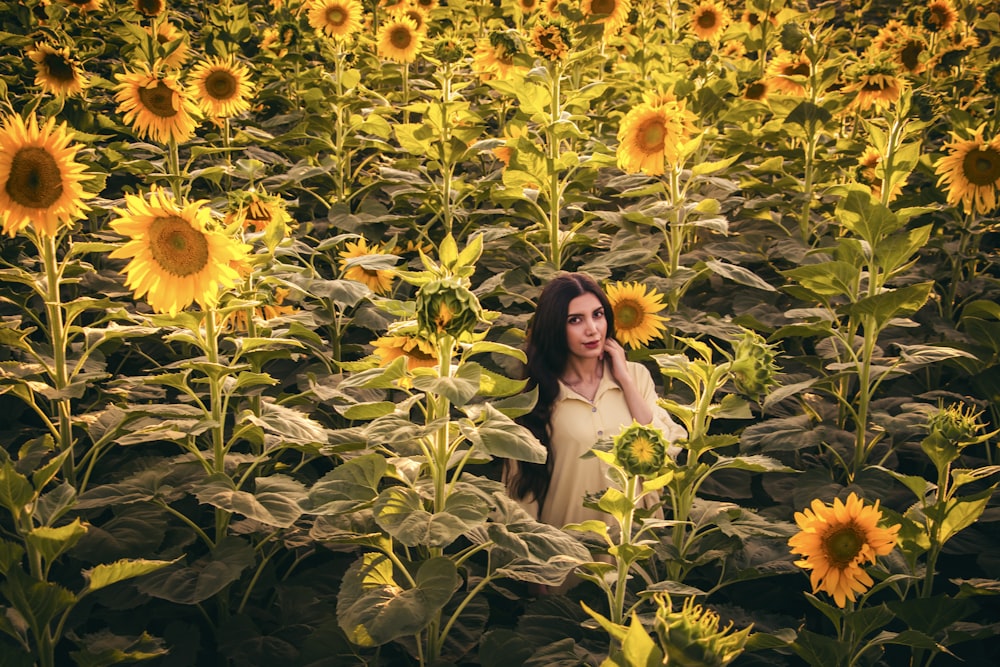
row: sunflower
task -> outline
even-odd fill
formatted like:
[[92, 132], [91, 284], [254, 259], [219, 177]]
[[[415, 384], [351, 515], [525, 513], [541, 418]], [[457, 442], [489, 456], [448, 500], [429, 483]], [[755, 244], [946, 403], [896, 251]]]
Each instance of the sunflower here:
[[606, 293], [613, 310], [616, 335], [622, 344], [637, 349], [662, 334], [666, 318], [657, 314], [666, 307], [662, 302], [663, 295], [637, 282], [629, 283], [618, 282], [607, 286]]
[[380, 337], [372, 342], [374, 349], [374, 354], [378, 357], [380, 366], [388, 366], [392, 361], [405, 356], [407, 369], [412, 370], [416, 368], [432, 368], [438, 365], [436, 350], [433, 344], [421, 337], [401, 331], [396, 333]]
[[531, 45], [538, 56], [554, 62], [564, 60], [568, 55], [571, 41], [570, 32], [566, 25], [558, 20], [544, 20], [535, 24], [531, 32]]
[[244, 231], [263, 232], [277, 224], [291, 226], [292, 219], [288, 213], [284, 201], [279, 197], [262, 192], [254, 191], [241, 191], [230, 195], [231, 207], [224, 220], [224, 224], [227, 228], [238, 224]]
[[956, 206], [961, 203], [967, 213], [987, 213], [994, 210], [998, 203], [997, 191], [1000, 186], [1000, 135], [987, 142], [982, 137], [983, 128], [979, 127], [972, 139], [962, 140], [953, 133], [954, 141], [944, 146], [949, 152], [935, 163], [935, 172], [939, 177], [938, 185], [947, 184], [949, 188], [947, 198], [948, 204]]
[[155, 17], [160, 15], [165, 9], [165, 0], [133, 0], [133, 8], [139, 13], [147, 17]]
[[984, 76], [984, 86], [993, 96], [1000, 96], [1000, 62], [999, 62], [992, 65], [986, 72]]
[[27, 52], [28, 57], [36, 63], [36, 71], [35, 84], [39, 86], [45, 91], [58, 97], [75, 95], [81, 93], [86, 82], [78, 63], [72, 58], [68, 46], [58, 49], [46, 43], [40, 43]]
[[891, 49], [897, 45], [910, 34], [910, 28], [898, 20], [893, 19], [887, 22], [885, 26], [881, 27], [878, 31], [876, 35], [872, 40], [870, 48], [875, 51], [879, 51]]
[[483, 81], [495, 78], [502, 80], [516, 73], [523, 73], [527, 71], [526, 67], [515, 64], [515, 57], [524, 52], [517, 33], [506, 31], [494, 31], [478, 43], [473, 55], [472, 68]]
[[648, 175], [664, 174], [667, 162], [672, 165], [681, 160], [680, 145], [689, 139], [693, 131], [693, 116], [682, 104], [669, 97], [655, 99], [647, 97], [646, 101], [630, 110], [621, 122], [617, 136], [620, 142], [617, 151], [617, 164], [626, 173], [642, 172]]
[[72, 133], [64, 123], [56, 127], [54, 117], [40, 127], [33, 113], [26, 122], [18, 114], [6, 117], [0, 130], [0, 216], [3, 233], [12, 236], [30, 224], [39, 235], [55, 236], [61, 225], [82, 217], [89, 208], [81, 200], [93, 196], [85, 191], [81, 184], [85, 167], [74, 160], [80, 145], [71, 143]]
[[115, 99], [119, 104], [116, 111], [124, 114], [124, 122], [133, 126], [140, 138], [149, 137], [156, 141], [165, 144], [172, 140], [181, 143], [192, 137], [197, 126], [195, 119], [199, 113], [196, 105], [191, 101], [175, 75], [155, 74], [144, 65], [138, 70], [115, 76], [121, 82], [116, 87]]
[[398, 18], [407, 18], [411, 20], [416, 27], [418, 32], [426, 35], [427, 29], [426, 12], [414, 4], [410, 3], [394, 10], [393, 15]]
[[65, 4], [70, 5], [78, 9], [82, 12], [87, 13], [85, 12], [95, 11], [101, 8], [103, 0], [63, 0]]
[[332, 38], [341, 40], [350, 38], [362, 28], [363, 7], [358, 0], [313, 0], [308, 10], [308, 21], [310, 26]]
[[595, 23], [604, 25], [604, 37], [615, 34], [626, 24], [631, 7], [631, 0], [583, 0], [582, 9], [583, 15]]
[[204, 309], [217, 305], [220, 290], [231, 288], [241, 281], [238, 266], [245, 261], [249, 247], [220, 232], [208, 229], [211, 219], [209, 210], [202, 201], [177, 203], [163, 190], [155, 189], [147, 202], [142, 196], [125, 194], [126, 210], [114, 209], [119, 218], [111, 223], [113, 231], [131, 238], [124, 245], [111, 253], [110, 257], [118, 259], [131, 258], [123, 271], [126, 275], [125, 286], [133, 289], [136, 298], [144, 298], [156, 312], [174, 315], [197, 301]]
[[438, 0], [412, 0], [414, 5], [416, 6], [426, 14], [430, 13], [430, 12], [438, 7]]
[[740, 39], [729, 39], [720, 46], [719, 51], [720, 56], [733, 60], [737, 60], [746, 56], [747, 51], [745, 43]]
[[937, 33], [946, 32], [957, 24], [958, 16], [950, 0], [931, 0], [927, 5], [923, 14], [922, 21], [924, 28], [931, 32]]
[[405, 17], [392, 17], [379, 29], [377, 51], [380, 56], [401, 63], [410, 63], [414, 62], [423, 42], [424, 36], [422, 32], [418, 31], [416, 24], [410, 19]]
[[767, 70], [769, 87], [779, 92], [800, 97], [806, 93], [806, 84], [795, 79], [801, 77], [808, 78], [812, 71], [811, 62], [805, 53], [793, 53], [782, 50], [769, 64]]
[[873, 506], [867, 506], [852, 491], [845, 504], [838, 497], [830, 507], [817, 499], [812, 502], [811, 507], [795, 514], [795, 519], [801, 531], [788, 540], [792, 553], [804, 556], [803, 560], [795, 561], [796, 565], [809, 570], [813, 592], [821, 590], [832, 596], [839, 607], [844, 607], [848, 599], [852, 601], [874, 583], [863, 567], [867, 563], [874, 563], [877, 556], [888, 555], [895, 546], [900, 525], [880, 529], [878, 524], [882, 517], [878, 499]]
[[224, 118], [236, 116], [250, 108], [249, 98], [252, 92], [248, 69], [243, 65], [236, 62], [233, 56], [223, 57], [216, 56], [200, 63], [189, 74], [189, 94], [196, 99], [199, 107], [206, 116], [214, 118]]
[[[287, 288], [276, 287], [273, 296], [268, 299], [269, 302], [253, 308], [253, 317], [266, 322], [296, 312], [296, 308], [291, 305], [285, 305], [284, 301], [290, 292]], [[237, 333], [249, 331], [248, 312], [244, 309], [237, 309], [220, 318], [220, 326], [225, 331]]]
[[[162, 21], [156, 27], [155, 37], [158, 47], [166, 53], [163, 57], [158, 57], [158, 63], [168, 68], [178, 69], [186, 63], [190, 56], [188, 50], [187, 35], [181, 31], [173, 24], [167, 21]], [[151, 29], [147, 27], [146, 31], [152, 34]]]
[[[882, 190], [883, 180], [878, 174], [877, 170], [882, 160], [881, 154], [873, 147], [867, 147], [858, 160], [858, 166], [857, 173], [859, 181], [870, 186], [873, 195], [876, 199], [880, 199]], [[896, 182], [889, 194], [889, 200], [892, 201], [902, 192], [903, 182]]]
[[344, 272], [344, 278], [365, 284], [371, 291], [377, 294], [387, 294], [392, 287], [393, 275], [392, 271], [366, 268], [359, 263], [351, 260], [375, 254], [380, 254], [377, 248], [368, 246], [366, 239], [362, 238], [355, 242], [348, 242], [345, 249], [339, 253], [341, 258], [341, 268]]
[[855, 92], [856, 96], [852, 103], [858, 110], [865, 111], [873, 107], [877, 110], [884, 110], [899, 99], [902, 87], [902, 83], [896, 75], [895, 68], [889, 62], [877, 62], [862, 63], [854, 74], [854, 80], [843, 88], [844, 92]]
[[690, 21], [690, 28], [701, 40], [718, 40], [730, 22], [731, 17], [727, 9], [713, 0], [704, 0], [692, 11]]
[[538, 8], [539, 4], [539, 0], [513, 0], [514, 11], [522, 16], [528, 16]]
[[752, 101], [762, 101], [766, 100], [769, 90], [767, 82], [762, 79], [757, 79], [748, 82], [744, 90], [743, 97], [744, 99]]
[[897, 63], [910, 74], [915, 75], [923, 73], [926, 69], [928, 46], [924, 39], [918, 35], [914, 34], [907, 37], [898, 44], [895, 51]]
[[542, 7], [542, 12], [547, 18], [552, 19], [560, 18], [563, 15], [560, 9], [560, 5], [567, 0], [544, 0]]

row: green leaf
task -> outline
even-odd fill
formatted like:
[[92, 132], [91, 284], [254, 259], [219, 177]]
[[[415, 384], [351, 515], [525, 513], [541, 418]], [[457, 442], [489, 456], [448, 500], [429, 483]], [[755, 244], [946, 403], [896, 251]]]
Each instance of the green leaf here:
[[523, 363], [526, 363], [526, 355], [522, 349], [492, 341], [478, 341], [467, 346], [463, 346], [463, 357], [469, 357], [476, 354], [496, 353], [515, 358]]
[[873, 296], [862, 298], [848, 307], [849, 312], [853, 315], [859, 317], [870, 317], [874, 319], [876, 331], [883, 329], [892, 319], [911, 315], [920, 309], [926, 302], [934, 284], [933, 280], [884, 292]]
[[751, 271], [741, 266], [713, 259], [705, 260], [705, 265], [715, 273], [720, 276], [731, 280], [735, 283], [767, 291], [778, 291], [772, 285], [761, 278]]
[[106, 630], [95, 634], [89, 634], [75, 641], [84, 648], [70, 653], [76, 667], [106, 667], [123, 663], [133, 663], [165, 656], [170, 653], [161, 640], [145, 633], [137, 637], [127, 637], [114, 635]]
[[25, 552], [22, 546], [16, 543], [0, 539], [0, 574], [6, 576], [9, 570], [20, 563]]
[[953, 598], [946, 595], [939, 595], [928, 598], [917, 598], [888, 602], [888, 607], [909, 629], [935, 636], [948, 627], [967, 618], [979, 611], [979, 605], [974, 601], [968, 598]]
[[344, 418], [354, 421], [368, 421], [391, 414], [396, 410], [396, 404], [388, 401], [379, 401], [377, 402], [361, 403], [352, 405], [339, 411]]
[[16, 471], [13, 463], [8, 460], [0, 467], [0, 503], [16, 518], [20, 517], [26, 506], [34, 498], [34, 489], [28, 479]]
[[527, 384], [527, 380], [514, 380], [485, 368], [483, 368], [480, 375], [479, 386], [477, 394], [482, 397], [501, 397], [516, 396], [522, 393], [524, 388]]
[[436, 557], [423, 562], [417, 572], [413, 585], [396, 577], [390, 560], [381, 553], [366, 553], [350, 566], [344, 576], [337, 599], [337, 621], [350, 641], [360, 646], [373, 647], [419, 633], [434, 619], [462, 583], [453, 561], [443, 557]]
[[511, 419], [489, 404], [483, 404], [480, 409], [470, 411], [470, 415], [476, 415], [482, 420], [477, 425], [465, 420], [457, 422], [461, 433], [478, 449], [492, 456], [536, 463], [544, 463], [547, 457], [547, 451], [531, 432]]
[[83, 570], [83, 576], [89, 580], [87, 590], [91, 592], [124, 580], [135, 578], [158, 570], [176, 562], [176, 560], [121, 559], [112, 563], [100, 564], [89, 570]]
[[30, 551], [39, 553], [46, 562], [51, 564], [61, 555], [71, 549], [83, 536], [88, 530], [77, 517], [72, 523], [57, 527], [49, 527], [43, 526], [35, 528], [24, 537]]
[[389, 465], [381, 454], [371, 453], [347, 461], [328, 473], [310, 488], [308, 494], [308, 513], [318, 515], [336, 514], [355, 511], [372, 503], [378, 495], [380, 484]]
[[807, 290], [822, 297], [845, 296], [854, 298], [859, 278], [859, 269], [852, 264], [838, 260], [801, 266], [781, 272], [785, 276], [794, 281]]
[[663, 653], [643, 627], [636, 614], [633, 612], [626, 634], [621, 646], [622, 665], [629, 667], [658, 667], [664, 664], [664, 657]]
[[798, 471], [785, 465], [776, 459], [762, 455], [748, 455], [750, 456], [730, 457], [720, 456], [712, 466], [713, 471], [720, 469], [731, 469], [744, 470], [754, 472], [781, 472], [786, 473]]
[[234, 537], [227, 537], [217, 544], [210, 553], [200, 558], [188, 566], [171, 566], [149, 573], [135, 584], [142, 593], [180, 604], [197, 604], [213, 597], [239, 578], [244, 570], [254, 564], [256, 560], [254, 549], [242, 539]]
[[423, 501], [417, 491], [403, 487], [391, 487], [381, 493], [374, 504], [375, 519], [379, 526], [406, 546], [446, 547], [463, 534], [483, 523], [489, 512], [489, 505], [479, 496], [470, 492], [456, 491], [448, 495], [443, 511], [433, 513], [424, 509]]
[[260, 427], [268, 435], [273, 436], [281, 443], [305, 445], [325, 444], [329, 439], [329, 434], [326, 428], [303, 412], [274, 403], [272, 399], [261, 401], [259, 417], [250, 411], [244, 411], [240, 416], [241, 421], [245, 421]]
[[77, 598], [73, 593], [58, 584], [36, 580], [19, 568], [12, 568], [0, 587], [0, 591], [12, 607], [18, 611], [37, 637], [50, 630], [49, 625], [59, 615], [76, 604]]
[[480, 380], [481, 367], [474, 363], [461, 364], [453, 377], [440, 377], [436, 375], [416, 375], [412, 380], [414, 388], [433, 394], [446, 397], [454, 406], [462, 406], [468, 403], [478, 392]]
[[237, 513], [267, 525], [276, 527], [287, 528], [294, 524], [302, 514], [300, 502], [306, 499], [306, 490], [300, 482], [284, 475], [275, 475], [268, 477], [259, 477], [254, 480], [255, 489], [253, 493], [236, 489], [232, 479], [225, 475], [218, 474], [212, 476], [208, 481], [196, 485], [195, 494], [200, 502], [208, 504], [231, 513]]
[[939, 544], [943, 544], [956, 534], [974, 523], [984, 511], [996, 487], [991, 487], [973, 495], [949, 499], [945, 504], [938, 503], [926, 509], [926, 515], [940, 525], [938, 538]]

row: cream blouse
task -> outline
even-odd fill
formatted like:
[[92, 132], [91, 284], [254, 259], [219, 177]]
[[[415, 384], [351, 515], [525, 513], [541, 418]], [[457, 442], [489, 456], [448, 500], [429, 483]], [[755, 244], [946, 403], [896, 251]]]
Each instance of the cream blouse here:
[[[590, 451], [599, 439], [613, 437], [633, 422], [623, 391], [613, 378], [610, 367], [607, 365], [592, 402], [560, 382], [560, 391], [552, 406], [549, 425], [550, 455], [552, 459], [551, 478], [543, 510], [539, 517], [537, 503], [530, 500], [522, 503], [526, 510], [542, 522], [559, 527], [592, 519], [607, 520], [607, 514], [583, 507], [583, 496], [602, 492], [611, 484], [606, 475], [607, 465], [595, 457], [580, 458]], [[628, 361], [627, 370], [643, 399], [653, 407], [653, 425], [661, 430], [670, 443], [686, 436], [685, 429], [673, 421], [667, 412], [656, 404], [657, 396], [651, 374], [642, 364]]]

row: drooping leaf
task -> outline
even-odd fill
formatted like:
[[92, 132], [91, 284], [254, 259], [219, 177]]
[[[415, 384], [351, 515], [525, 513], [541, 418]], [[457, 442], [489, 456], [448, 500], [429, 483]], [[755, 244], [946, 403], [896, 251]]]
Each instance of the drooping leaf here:
[[52, 563], [60, 556], [71, 549], [83, 536], [88, 528], [77, 518], [70, 523], [59, 527], [40, 526], [33, 529], [25, 537], [27, 543], [48, 563]]
[[366, 553], [347, 569], [338, 595], [337, 608], [338, 624], [352, 642], [365, 647], [379, 646], [400, 638], [416, 634], [426, 627], [459, 587], [461, 581], [454, 563], [446, 557], [431, 558], [423, 562], [417, 572], [412, 586], [393, 571], [393, 564], [384, 554]]
[[447, 496], [443, 512], [432, 512], [425, 510], [421, 496], [413, 489], [391, 486], [380, 494], [374, 505], [375, 518], [380, 526], [404, 545], [412, 547], [422, 545], [432, 547], [446, 547], [461, 535], [484, 523], [490, 507], [477, 495], [463, 491], [453, 492]]
[[115, 635], [106, 630], [93, 634], [89, 634], [75, 640], [81, 649], [70, 653], [76, 667], [107, 667], [123, 663], [135, 663], [168, 655], [169, 650], [160, 639], [144, 633], [137, 637], [128, 637]]
[[238, 513], [267, 525], [285, 528], [290, 527], [302, 514], [301, 502], [306, 499], [306, 490], [300, 482], [284, 475], [277, 475], [255, 478], [253, 492], [236, 489], [233, 480], [225, 475], [215, 475], [204, 482], [196, 485], [195, 493], [199, 501], [232, 513]]
[[160, 569], [145, 576], [136, 583], [137, 588], [145, 594], [180, 604], [197, 604], [214, 596], [240, 577], [243, 571], [255, 563], [255, 553], [253, 548], [241, 538], [229, 537], [218, 543], [212, 551], [189, 565], [181, 565], [177, 564]]
[[386, 472], [388, 466], [384, 456], [372, 453], [360, 456], [347, 461], [328, 473], [309, 489], [307, 502], [310, 514], [325, 515], [356, 511], [371, 504], [378, 495], [380, 483]]
[[464, 420], [459, 422], [459, 427], [464, 436], [477, 448], [488, 455], [535, 463], [543, 463], [547, 456], [547, 451], [527, 429], [487, 403], [468, 412], [472, 418], [480, 421], [474, 424]]
[[89, 579], [88, 591], [94, 591], [121, 581], [141, 576], [153, 572], [176, 562], [176, 560], [121, 559], [112, 563], [100, 564], [89, 570], [83, 572], [85, 578]]

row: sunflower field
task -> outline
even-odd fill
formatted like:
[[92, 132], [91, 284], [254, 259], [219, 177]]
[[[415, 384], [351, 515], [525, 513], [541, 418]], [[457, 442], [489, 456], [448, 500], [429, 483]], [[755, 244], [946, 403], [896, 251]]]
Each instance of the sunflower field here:
[[[993, 665], [1000, 643], [1000, 133], [1000, 4], [995, 0], [94, 0], [0, 0], [0, 665], [303, 666], [900, 666]], [[523, 379], [523, 339], [542, 285], [563, 270], [588, 272], [608, 291], [621, 343], [654, 375], [660, 404], [687, 433], [677, 443], [638, 423], [594, 447], [609, 472], [606, 492], [579, 499], [609, 519], [557, 527], [538, 522], [504, 491], [503, 460], [544, 462], [547, 452], [519, 421], [537, 399]]]

